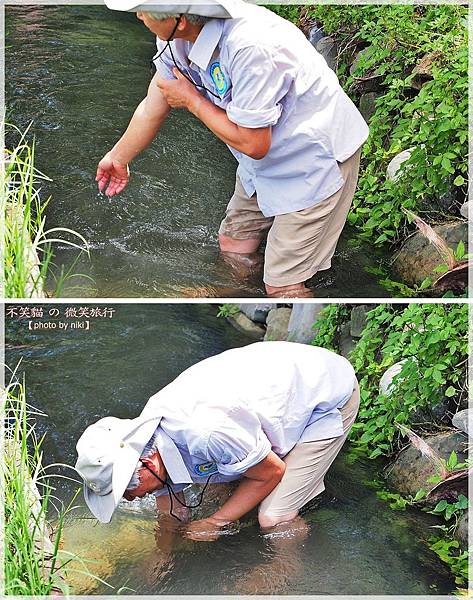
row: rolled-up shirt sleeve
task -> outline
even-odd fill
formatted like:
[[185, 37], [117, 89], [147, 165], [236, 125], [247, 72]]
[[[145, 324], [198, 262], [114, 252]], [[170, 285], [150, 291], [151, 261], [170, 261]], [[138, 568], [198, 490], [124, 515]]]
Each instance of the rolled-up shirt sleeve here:
[[250, 128], [260, 128], [276, 125], [282, 113], [282, 106], [280, 102], [287, 93], [294, 79], [290, 62], [282, 55], [271, 53], [265, 47], [246, 47], [237, 52], [231, 64], [232, 90], [232, 98], [226, 109], [229, 120], [240, 126]]
[[240, 475], [263, 460], [271, 452], [271, 444], [262, 429], [258, 418], [251, 410], [244, 408], [239, 408], [234, 410], [223, 419], [216, 428], [209, 433], [207, 445], [207, 450], [209, 458], [216, 463], [219, 473], [227, 476]]

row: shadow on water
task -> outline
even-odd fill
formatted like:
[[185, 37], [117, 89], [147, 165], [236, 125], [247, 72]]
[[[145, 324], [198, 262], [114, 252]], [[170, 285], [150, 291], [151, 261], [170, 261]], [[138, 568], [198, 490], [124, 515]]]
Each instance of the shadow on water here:
[[[244, 518], [239, 531], [212, 543], [191, 541], [170, 525], [156, 520], [152, 498], [122, 504], [110, 525], [97, 524], [83, 507], [67, 525], [63, 540], [65, 548], [94, 562], [87, 563], [91, 571], [114, 586], [114, 590], [76, 573], [70, 577], [77, 593], [110, 594], [125, 586], [140, 594], [242, 594], [246, 593], [295, 594], [441, 594], [453, 591], [454, 584], [446, 566], [428, 549], [426, 541], [431, 534], [432, 516], [421, 513], [392, 511], [366, 482], [377, 477], [378, 463], [359, 460], [352, 465], [341, 455], [326, 479], [326, 491], [303, 514], [296, 526], [263, 534], [257, 525], [254, 515]], [[6, 320], [6, 363], [12, 368], [22, 359], [21, 372], [25, 372], [29, 403], [47, 413], [48, 417], [38, 420], [38, 432], [46, 435], [43, 448], [46, 463], [61, 462], [75, 464], [75, 442], [87, 425], [108, 414], [128, 418], [136, 416], [150, 396], [195, 362], [229, 348], [246, 345], [249, 340], [215, 315], [217, 308], [210, 305], [114, 305], [113, 318], [92, 320], [90, 330], [30, 332], [26, 322]], [[203, 506], [194, 515], [199, 518], [211, 512], [221, 499], [214, 496], [222, 487], [211, 485]], [[58, 480], [56, 493], [60, 498], [69, 499], [77, 486], [66, 480]]]
[[[9, 120], [24, 129], [31, 120], [37, 144], [37, 167], [54, 180], [43, 185], [42, 195], [54, 197], [48, 208], [48, 225], [69, 227], [79, 232], [91, 243], [91, 259], [81, 257], [74, 271], [94, 278], [93, 285], [86, 277], [70, 279], [63, 291], [64, 296], [113, 297], [164, 297], [187, 296], [254, 297], [264, 295], [261, 272], [254, 274], [244, 281], [219, 259], [217, 239], [218, 227], [233, 189], [236, 163], [227, 148], [197, 120], [183, 111], [173, 111], [152, 146], [132, 163], [132, 179], [124, 193], [111, 199], [97, 194], [95, 175], [96, 163], [113, 145], [124, 130], [135, 107], [144, 96], [150, 77], [148, 63], [155, 50], [153, 37], [132, 14], [109, 11], [103, 7], [36, 6], [32, 7], [7, 7], [6, 95]], [[381, 297], [389, 295], [364, 268], [378, 266], [385, 258], [368, 245], [357, 241], [355, 232], [347, 227], [338, 248], [332, 269], [315, 276], [311, 283], [320, 297]], [[77, 254], [66, 247], [58, 247], [55, 263], [71, 266]]]

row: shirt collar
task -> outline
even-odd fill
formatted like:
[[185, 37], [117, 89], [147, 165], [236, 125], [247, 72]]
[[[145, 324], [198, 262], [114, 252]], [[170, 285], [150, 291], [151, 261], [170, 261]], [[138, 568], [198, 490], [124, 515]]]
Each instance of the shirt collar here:
[[224, 23], [224, 19], [212, 19], [206, 23], [199, 34], [188, 56], [189, 60], [205, 71], [206, 70], [223, 32]]
[[171, 437], [160, 427], [158, 427], [156, 440], [159, 452], [167, 472], [170, 478], [174, 484], [185, 483], [192, 483], [192, 479], [186, 467], [182, 457], [177, 447]]

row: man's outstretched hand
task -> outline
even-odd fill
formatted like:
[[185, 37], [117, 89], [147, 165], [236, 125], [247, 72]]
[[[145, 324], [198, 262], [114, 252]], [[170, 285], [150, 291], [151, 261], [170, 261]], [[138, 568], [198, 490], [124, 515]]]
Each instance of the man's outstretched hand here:
[[122, 164], [110, 157], [107, 153], [98, 164], [96, 176], [99, 192], [105, 191], [106, 196], [111, 197], [121, 192], [127, 184], [129, 179], [129, 169], [127, 164]]

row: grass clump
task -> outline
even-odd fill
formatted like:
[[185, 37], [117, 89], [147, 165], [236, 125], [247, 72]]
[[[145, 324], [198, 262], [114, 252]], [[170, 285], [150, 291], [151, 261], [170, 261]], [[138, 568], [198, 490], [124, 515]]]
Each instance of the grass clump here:
[[[42, 448], [44, 437], [37, 436], [34, 418], [47, 416], [27, 404], [25, 383], [16, 382], [10, 384], [4, 392], [2, 405], [5, 422], [3, 439], [4, 451], [3, 467], [0, 480], [4, 499], [4, 594], [16, 596], [70, 595], [68, 580], [75, 573], [94, 579], [112, 590], [112, 586], [89, 571], [88, 563], [94, 563], [62, 548], [62, 539], [66, 521], [77, 507], [73, 505], [80, 491], [80, 486], [67, 505], [53, 495], [55, 490], [51, 482], [59, 477], [70, 479], [79, 485], [79, 481], [57, 474], [49, 474], [43, 465]], [[68, 467], [63, 464], [55, 464], [48, 467]]]
[[43, 482], [44, 476], [42, 461], [41, 445], [43, 440], [37, 437], [31, 418], [34, 413], [27, 405], [24, 385], [19, 383], [6, 389], [4, 400], [5, 427], [3, 480], [4, 496], [4, 551], [5, 595], [47, 595], [56, 591], [67, 592], [59, 557], [60, 551], [60, 540], [67, 509], [59, 510], [55, 532], [47, 523], [48, 510], [53, 506], [52, 491], [51, 487]]
[[[2, 195], [1, 205], [3, 220], [3, 264], [4, 268], [2, 285], [5, 298], [24, 298], [43, 297], [46, 278], [51, 271], [53, 254], [52, 243], [62, 243], [88, 253], [87, 241], [78, 233], [70, 229], [62, 227], [46, 229], [46, 219], [45, 210], [51, 198], [41, 201], [39, 183], [51, 180], [35, 168], [35, 145], [26, 143], [26, 130], [13, 150], [6, 150], [3, 159]], [[70, 272], [61, 271], [56, 280], [55, 295], [59, 295], [65, 279], [72, 276]], [[76, 239], [72, 241], [62, 238], [64, 234]], [[14, 126], [9, 127], [18, 132]]]

